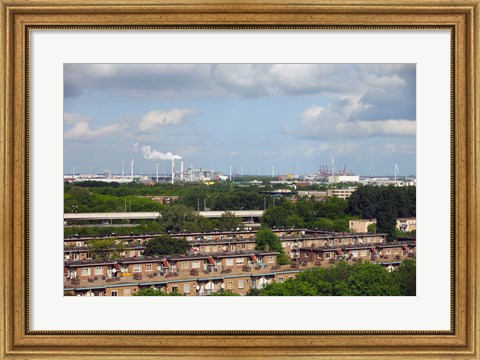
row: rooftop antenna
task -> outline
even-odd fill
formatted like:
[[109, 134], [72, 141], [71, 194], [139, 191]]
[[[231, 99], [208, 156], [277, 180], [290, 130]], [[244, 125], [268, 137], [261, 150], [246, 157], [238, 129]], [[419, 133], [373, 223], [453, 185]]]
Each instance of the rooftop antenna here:
[[395, 177], [395, 181], [397, 181], [397, 174], [399, 173], [399, 169], [397, 165], [398, 164], [394, 164], [394, 171]]

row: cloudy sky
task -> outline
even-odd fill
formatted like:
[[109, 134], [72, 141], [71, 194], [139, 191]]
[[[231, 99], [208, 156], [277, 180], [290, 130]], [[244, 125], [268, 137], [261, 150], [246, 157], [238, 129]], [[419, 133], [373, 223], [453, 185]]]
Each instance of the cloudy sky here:
[[161, 173], [170, 171], [169, 156], [183, 157], [185, 165], [218, 170], [228, 174], [229, 166], [244, 174], [270, 174], [274, 165], [275, 172], [303, 174], [317, 171], [320, 165], [330, 165], [333, 156], [337, 169], [345, 166], [358, 175], [369, 175], [372, 168], [374, 175], [394, 175], [394, 163], [398, 164], [401, 175], [416, 175], [416, 68], [414, 64], [64, 64], [64, 171], [70, 174], [74, 166], [77, 173], [122, 172], [122, 160], [128, 174], [130, 160], [135, 159], [135, 173], [155, 173], [157, 162]]

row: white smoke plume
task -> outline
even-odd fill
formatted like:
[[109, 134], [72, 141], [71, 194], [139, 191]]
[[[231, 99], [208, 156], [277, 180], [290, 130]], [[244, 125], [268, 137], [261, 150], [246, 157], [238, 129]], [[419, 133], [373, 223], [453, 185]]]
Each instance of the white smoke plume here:
[[150, 146], [143, 146], [142, 148], [142, 152], [145, 159], [152, 160], [181, 160], [182, 158], [181, 156], [170, 153], [172, 152], [162, 153], [157, 151], [153, 149], [153, 151]]

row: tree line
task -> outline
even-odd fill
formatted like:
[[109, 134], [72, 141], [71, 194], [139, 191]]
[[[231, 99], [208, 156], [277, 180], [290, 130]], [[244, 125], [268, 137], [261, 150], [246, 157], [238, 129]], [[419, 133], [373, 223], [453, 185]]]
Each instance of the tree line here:
[[[388, 234], [388, 240], [394, 240], [399, 234], [395, 224], [399, 217], [416, 217], [416, 187], [372, 186], [361, 186], [346, 200], [333, 197], [327, 198], [323, 201], [317, 201], [312, 197], [296, 197], [294, 202], [284, 197], [275, 197], [261, 193], [267, 189], [254, 185], [236, 185], [229, 183], [217, 183], [209, 186], [202, 184], [159, 184], [155, 186], [134, 183], [117, 185], [99, 183], [86, 182], [65, 185], [65, 212], [93, 212], [158, 211], [163, 216], [156, 222], [141, 222], [133, 227], [118, 227], [107, 229], [97, 227], [83, 228], [65, 228], [65, 236], [78, 235], [105, 235], [111, 232], [121, 234], [155, 232], [230, 230], [242, 225], [241, 221], [227, 210], [256, 209], [267, 208], [261, 220], [262, 225], [271, 228], [290, 227], [349, 232], [349, 220], [357, 218], [378, 220], [376, 225], [369, 230]], [[143, 196], [167, 192], [172, 197], [172, 193], [180, 195], [179, 202], [168, 204], [159, 204], [152, 200]], [[198, 215], [196, 211], [205, 209], [227, 211], [220, 219], [207, 219]]]

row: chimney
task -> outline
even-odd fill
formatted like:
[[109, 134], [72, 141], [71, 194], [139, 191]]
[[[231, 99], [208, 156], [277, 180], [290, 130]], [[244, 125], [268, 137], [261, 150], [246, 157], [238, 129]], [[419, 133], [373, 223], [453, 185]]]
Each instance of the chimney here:
[[171, 164], [171, 174], [172, 172], [171, 177], [172, 175], [171, 181], [172, 185], [174, 182], [174, 178], [175, 174], [174, 171], [175, 166], [174, 159], [172, 159], [171, 162], [172, 166]]
[[180, 181], [183, 181], [184, 169], [184, 163], [182, 158], [181, 162], [180, 173]]

